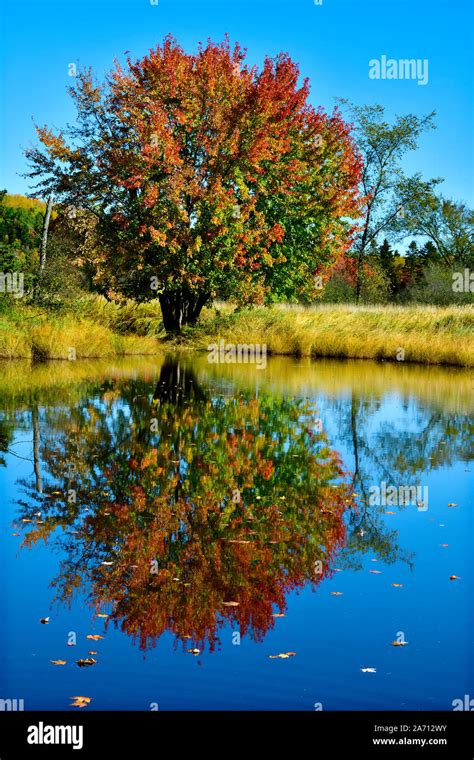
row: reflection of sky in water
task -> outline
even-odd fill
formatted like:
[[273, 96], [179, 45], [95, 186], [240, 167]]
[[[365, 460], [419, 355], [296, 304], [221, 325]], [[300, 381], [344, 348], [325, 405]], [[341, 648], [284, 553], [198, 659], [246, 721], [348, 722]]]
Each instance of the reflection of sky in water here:
[[[394, 562], [386, 563], [371, 545], [363, 545], [367, 534], [357, 537], [352, 554], [345, 548], [335, 566], [339, 569], [313, 592], [308, 588], [288, 594], [286, 617], [278, 619], [260, 644], [244, 636], [239, 647], [232, 644], [233, 624], [228, 624], [219, 632], [220, 644], [214, 653], [195, 657], [173, 646], [174, 637], [166, 632], [153, 650], [144, 654], [127, 635], [110, 627], [102, 642], [87, 641], [86, 634], [103, 632], [103, 620], [95, 620], [81, 593], [70, 609], [50, 606], [55, 591], [48, 586], [57, 574], [61, 556], [42, 542], [21, 552], [11, 524], [16, 510], [14, 501], [24, 496], [16, 481], [31, 478], [31, 429], [26, 414], [17, 417], [18, 428], [9, 447], [17, 456], [6, 453], [7, 467], [0, 467], [0, 564], [2, 580], [0, 598], [3, 620], [1, 628], [2, 670], [0, 677], [0, 697], [24, 698], [27, 709], [66, 709], [72, 693], [92, 696], [91, 709], [149, 709], [150, 703], [157, 701], [161, 709], [311, 709], [320, 701], [325, 709], [451, 709], [452, 700], [474, 692], [473, 667], [472, 470], [474, 465], [466, 463], [469, 448], [467, 415], [444, 411], [438, 399], [433, 405], [427, 397], [417, 401], [415, 389], [407, 400], [388, 386], [382, 398], [359, 391], [355, 369], [352, 393], [321, 390], [316, 379], [304, 389], [347, 470], [354, 470], [353, 440], [351, 436], [351, 402], [354, 396], [363, 403], [357, 412], [357, 434], [370, 448], [359, 450], [360, 464], [368, 486], [379, 483], [382, 474], [370, 456], [382, 457], [383, 465], [394, 471], [392, 456], [418, 456], [418, 449], [409, 450], [425, 430], [426, 456], [417, 459], [418, 470], [412, 482], [405, 477], [394, 481], [395, 486], [418, 482], [429, 487], [429, 509], [422, 513], [412, 506], [374, 508], [376, 530], [395, 538]], [[97, 666], [81, 670], [72, 664], [91, 649], [99, 651]], [[295, 650], [297, 656], [286, 660], [270, 660], [267, 655]], [[390, 646], [400, 631], [409, 643], [404, 647]], [[69, 631], [77, 633], [77, 647], [65, 647]], [[218, 385], [228, 396], [233, 383], [226, 377]], [[67, 659], [67, 667], [53, 667], [50, 659]], [[39, 617], [51, 614], [49, 626], [39, 625]], [[361, 673], [361, 667], [376, 667], [377, 674]], [[265, 387], [265, 377], [259, 373], [260, 393]], [[115, 409], [126, 415], [126, 406], [119, 403]], [[460, 576], [460, 581], [449, 581], [450, 574]], [[213, 380], [206, 387], [217, 388]]]

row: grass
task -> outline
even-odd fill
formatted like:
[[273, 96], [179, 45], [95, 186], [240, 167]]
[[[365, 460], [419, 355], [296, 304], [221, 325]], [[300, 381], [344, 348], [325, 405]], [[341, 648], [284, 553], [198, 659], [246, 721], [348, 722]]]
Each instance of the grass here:
[[205, 320], [199, 328], [185, 333], [186, 338], [202, 350], [221, 339], [236, 344], [266, 344], [268, 354], [320, 357], [370, 359], [452, 365], [470, 367], [474, 366], [474, 308], [470, 306], [377, 306], [325, 305], [310, 307], [277, 305], [272, 307], [260, 307], [222, 315], [210, 320]]
[[[353, 359], [370, 359], [474, 367], [474, 308], [470, 306], [379, 306], [321, 305], [309, 307], [281, 305], [252, 308], [236, 311], [228, 304], [217, 305], [205, 310], [197, 327], [185, 329], [179, 340], [167, 342], [167, 347], [206, 351], [209, 344], [222, 340], [236, 344], [266, 344], [268, 354]], [[159, 353], [164, 333], [158, 301], [138, 305], [133, 302], [118, 305], [98, 296], [78, 300], [66, 314], [53, 316], [44, 310], [27, 307], [15, 307], [0, 316], [0, 358], [61, 359], [103, 358], [126, 355], [149, 355]]]
[[84, 309], [84, 315], [79, 315], [74, 311], [68, 314], [52, 316], [41, 310], [32, 308], [24, 308], [12, 311], [7, 315], [0, 315], [0, 358], [6, 359], [23, 358], [38, 360], [58, 359], [67, 360], [91, 358], [103, 358], [126, 355], [143, 355], [156, 354], [160, 349], [158, 340], [150, 335], [126, 334], [115, 330], [96, 315], [88, 314]]

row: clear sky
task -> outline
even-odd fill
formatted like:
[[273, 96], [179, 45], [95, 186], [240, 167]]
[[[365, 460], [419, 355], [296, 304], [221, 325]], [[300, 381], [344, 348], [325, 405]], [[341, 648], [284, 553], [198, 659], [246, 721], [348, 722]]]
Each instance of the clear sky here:
[[[71, 82], [67, 64], [91, 65], [99, 76], [112, 67], [113, 59], [129, 51], [134, 58], [143, 55], [170, 31], [187, 51], [194, 51], [199, 41], [222, 39], [226, 32], [248, 50], [248, 62], [260, 64], [265, 56], [286, 50], [299, 65], [302, 75], [310, 78], [312, 103], [332, 110], [335, 97], [346, 97], [359, 104], [378, 102], [386, 106], [388, 116], [409, 112], [421, 114], [437, 110], [437, 130], [423, 136], [419, 150], [404, 162], [407, 171], [446, 178], [441, 190], [446, 196], [473, 204], [473, 19], [473, 0], [322, 0], [322, 6], [311, 0], [157, 0], [104, 0], [1, 0], [1, 150], [0, 185], [10, 192], [28, 192], [27, 180], [18, 175], [26, 169], [22, 151], [34, 138], [33, 121], [59, 128], [75, 116], [65, 87]], [[429, 76], [426, 86], [411, 80], [369, 79], [369, 60], [383, 57], [398, 59], [427, 59]]]

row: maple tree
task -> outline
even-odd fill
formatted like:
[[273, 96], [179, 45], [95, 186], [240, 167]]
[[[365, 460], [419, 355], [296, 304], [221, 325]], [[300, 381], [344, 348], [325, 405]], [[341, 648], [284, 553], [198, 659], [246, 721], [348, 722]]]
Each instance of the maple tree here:
[[300, 82], [298, 66], [284, 53], [265, 59], [262, 69], [245, 64], [245, 53], [237, 43], [232, 50], [227, 39], [220, 43], [209, 42], [194, 54], [187, 54], [170, 35], [140, 60], [116, 64], [103, 83], [96, 82], [90, 69], [81, 71], [70, 91], [77, 109], [77, 124], [57, 133], [46, 127], [36, 127], [41, 145], [27, 151], [37, 192], [43, 195], [53, 192], [58, 202], [88, 212], [95, 221], [98, 244], [94, 246], [95, 281], [113, 297], [160, 298], [165, 328], [172, 333], [197, 320], [203, 306], [216, 295], [260, 302], [271, 295], [272, 287], [283, 298], [310, 296], [315, 272], [348, 249], [353, 231], [349, 218], [358, 216], [361, 163], [348, 126], [337, 110], [330, 116], [309, 104], [309, 81]]

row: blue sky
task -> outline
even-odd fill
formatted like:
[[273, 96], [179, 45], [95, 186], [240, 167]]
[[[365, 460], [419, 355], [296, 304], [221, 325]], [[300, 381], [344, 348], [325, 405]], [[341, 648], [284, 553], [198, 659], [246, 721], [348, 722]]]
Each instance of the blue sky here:
[[[426, 113], [437, 110], [437, 129], [423, 136], [419, 150], [405, 161], [406, 171], [446, 178], [441, 190], [447, 196], [473, 204], [473, 16], [473, 0], [323, 0], [320, 6], [312, 0], [157, 0], [105, 0], [0, 0], [2, 11], [1, 88], [0, 185], [10, 192], [28, 192], [27, 180], [17, 175], [26, 169], [22, 149], [34, 140], [33, 117], [37, 123], [60, 127], [75, 117], [65, 88], [69, 84], [68, 63], [90, 64], [99, 76], [111, 68], [114, 58], [129, 50], [133, 58], [141, 56], [171, 32], [187, 51], [195, 50], [199, 41], [222, 39], [226, 32], [248, 50], [248, 62], [260, 64], [265, 54], [287, 51], [299, 64], [302, 75], [310, 78], [312, 103], [332, 109], [335, 97], [346, 97], [357, 103], [380, 103], [386, 106], [388, 116], [404, 112]], [[424, 86], [412, 81], [369, 79], [369, 60], [382, 57], [428, 59], [430, 81]]]

